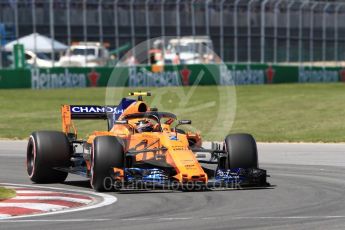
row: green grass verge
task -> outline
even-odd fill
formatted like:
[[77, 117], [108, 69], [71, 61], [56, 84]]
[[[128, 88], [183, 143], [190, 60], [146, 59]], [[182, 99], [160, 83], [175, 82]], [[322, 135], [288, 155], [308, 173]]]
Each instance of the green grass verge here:
[[14, 190], [5, 188], [4, 187], [0, 187], [0, 200], [2, 200], [14, 197], [16, 194], [16, 192]]
[[[186, 108], [201, 105], [207, 102], [217, 101], [219, 97], [223, 96], [233, 87], [220, 87], [221, 91], [216, 91], [216, 87], [198, 87], [190, 101], [182, 108], [175, 108], [176, 104], [183, 102], [183, 98], [179, 100], [175, 93], [167, 93], [162, 96], [164, 110], [176, 112], [182, 114], [181, 118], [189, 118], [193, 120], [193, 125], [202, 131], [205, 140], [222, 140], [226, 132], [243, 132], [252, 133], [258, 141], [274, 142], [278, 141], [301, 142], [345, 142], [345, 84], [290, 84], [286, 85], [275, 85], [241, 86], [236, 87], [237, 100], [236, 115], [231, 131], [229, 125], [218, 121], [216, 132], [208, 132], [208, 128], [215, 125], [215, 115], [220, 112], [225, 119], [228, 115], [229, 108], [222, 108], [223, 105], [216, 104], [213, 108], [204, 111], [192, 112], [194, 111], [184, 112]], [[16, 138], [20, 139], [27, 138], [33, 130], [61, 130], [60, 109], [60, 104], [105, 104], [105, 88], [90, 88], [88, 89], [26, 90], [0, 90], [0, 138]], [[101, 130], [105, 128], [105, 121], [82, 121], [77, 124], [81, 135], [85, 136], [93, 130]], [[175, 88], [162, 88], [159, 90], [174, 92]], [[114, 104], [118, 103], [121, 95], [115, 95]], [[155, 97], [149, 99], [155, 104]], [[182, 90], [188, 91], [189, 87]]]

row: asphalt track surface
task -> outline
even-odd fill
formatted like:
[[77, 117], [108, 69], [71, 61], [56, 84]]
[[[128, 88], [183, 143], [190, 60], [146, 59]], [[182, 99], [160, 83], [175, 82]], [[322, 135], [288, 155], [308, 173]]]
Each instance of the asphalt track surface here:
[[[262, 168], [266, 168], [271, 176], [270, 181], [273, 187], [268, 189], [239, 190], [202, 192], [157, 192], [107, 193], [117, 197], [118, 201], [112, 205], [97, 209], [73, 213], [0, 221], [0, 229], [105, 229], [182, 229], [325, 229], [344, 229], [345, 223], [345, 144], [259, 144], [259, 158]], [[2, 141], [0, 145], [0, 182], [4, 183], [31, 184], [26, 174], [24, 165], [26, 142]], [[87, 183], [83, 178], [76, 176], [69, 176], [65, 184], [50, 184], [51, 187], [74, 189], [91, 191]]]

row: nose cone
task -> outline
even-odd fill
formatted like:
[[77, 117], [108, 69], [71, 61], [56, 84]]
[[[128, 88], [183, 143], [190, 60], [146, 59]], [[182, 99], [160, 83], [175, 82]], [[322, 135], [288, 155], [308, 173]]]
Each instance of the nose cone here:
[[194, 154], [190, 149], [186, 135], [182, 134], [178, 134], [171, 132], [166, 135], [163, 142], [167, 142], [165, 146], [168, 146], [168, 152], [167, 159], [171, 165], [173, 165], [178, 173], [175, 177], [177, 179], [182, 183], [193, 182], [207, 182], [207, 175], [204, 171], [196, 158]]

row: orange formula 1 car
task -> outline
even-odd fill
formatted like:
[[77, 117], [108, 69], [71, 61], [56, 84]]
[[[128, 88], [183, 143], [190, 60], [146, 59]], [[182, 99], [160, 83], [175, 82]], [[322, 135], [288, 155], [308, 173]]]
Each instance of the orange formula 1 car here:
[[[166, 112], [161, 112], [154, 108], [150, 108], [148, 104], [143, 101], [143, 96], [150, 96], [150, 93], [134, 92], [129, 95], [138, 96], [137, 100], [129, 98], [123, 98], [118, 106], [68, 105], [63, 105], [61, 110], [63, 131], [43, 131], [33, 132], [29, 139], [27, 150], [27, 171], [31, 180], [37, 183], [52, 183], [63, 182], [69, 173], [77, 174], [89, 178], [92, 187], [97, 191], [132, 188], [194, 188], [248, 186], [266, 186], [266, 171], [258, 168], [258, 160], [256, 142], [250, 134], [233, 134], [226, 137], [223, 144], [212, 144], [212, 148], [208, 149], [202, 147], [200, 134], [182, 131], [179, 126], [191, 124], [191, 120], [178, 120], [174, 114]], [[85, 140], [77, 139], [77, 134], [73, 123], [73, 119], [103, 119], [108, 121], [108, 131], [95, 131]], [[210, 164], [214, 164], [214, 168], [206, 167]]]

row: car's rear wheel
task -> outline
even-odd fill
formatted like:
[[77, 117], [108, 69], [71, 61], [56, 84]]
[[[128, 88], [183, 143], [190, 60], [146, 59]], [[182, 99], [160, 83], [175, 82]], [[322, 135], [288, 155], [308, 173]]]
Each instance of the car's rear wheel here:
[[36, 183], [59, 183], [65, 181], [69, 173], [55, 170], [54, 167], [68, 167], [70, 163], [70, 145], [68, 140], [65, 134], [61, 132], [53, 131], [39, 131], [35, 132], [30, 136], [27, 148], [27, 161], [26, 159], [27, 172], [31, 180]]
[[94, 190], [99, 192], [114, 190], [113, 178], [111, 176], [111, 171], [114, 167], [118, 168], [123, 169], [124, 165], [124, 153], [123, 146], [120, 139], [116, 137], [112, 136], [99, 136], [94, 139], [93, 144], [91, 160], [91, 179], [90, 183]]
[[240, 168], [258, 168], [258, 158], [257, 147], [256, 142], [252, 135], [248, 134], [230, 134], [225, 139], [225, 149], [227, 153], [227, 157], [225, 163], [225, 169]]

